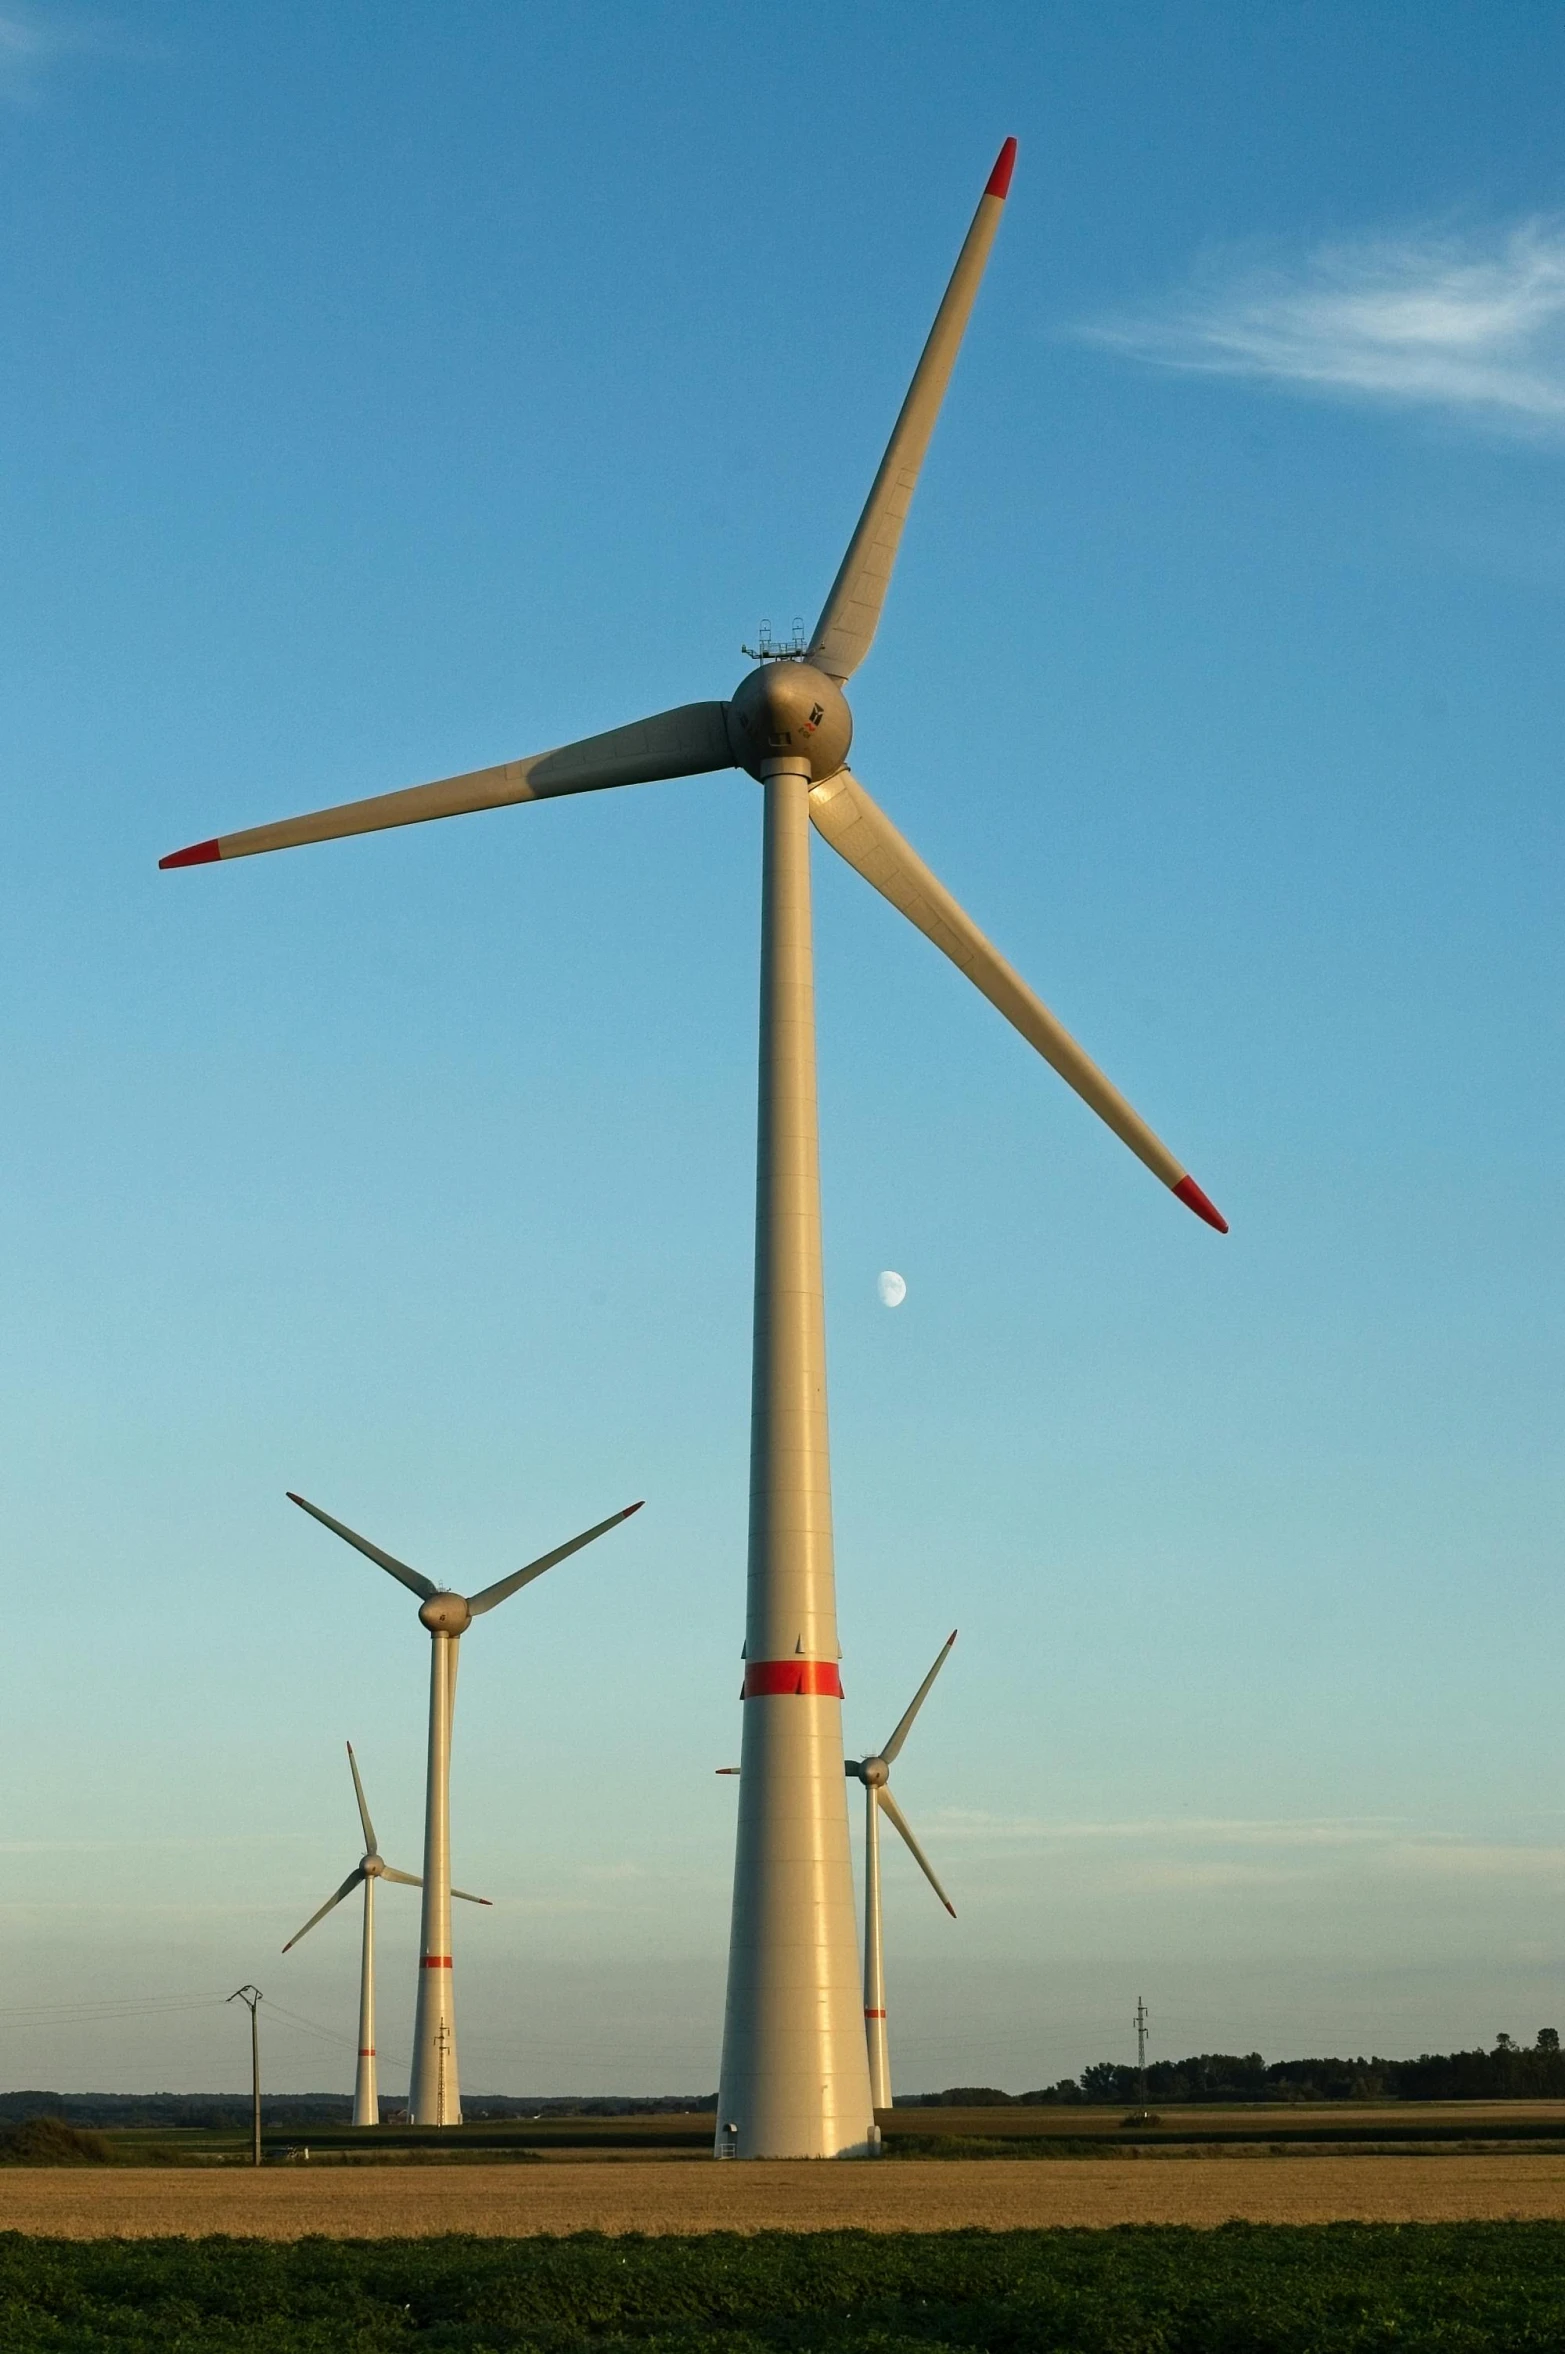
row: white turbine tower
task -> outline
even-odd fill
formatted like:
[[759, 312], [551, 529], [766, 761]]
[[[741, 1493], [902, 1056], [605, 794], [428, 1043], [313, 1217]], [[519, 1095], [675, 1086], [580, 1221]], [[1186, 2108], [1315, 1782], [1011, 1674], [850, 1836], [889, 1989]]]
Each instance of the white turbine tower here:
[[[374, 1957], [374, 1890], [379, 1878], [419, 1888], [423, 1881], [389, 1866], [380, 1854], [352, 1747], [348, 1742], [347, 1749], [366, 1849], [354, 1871], [282, 1949], [284, 1954], [294, 1947], [362, 1881], [364, 1891], [362, 1933], [358, 2051], [353, 2114], [353, 2126], [376, 2126], [380, 2123], [376, 2042]], [[486, 1906], [492, 1901], [453, 1888], [451, 1895]]]
[[909, 1849], [947, 1911], [954, 1919], [956, 1912], [889, 1789], [890, 1768], [900, 1753], [915, 1719], [958, 1637], [954, 1629], [882, 1750], [858, 1760], [845, 1760], [845, 1774], [863, 1783], [866, 1795], [865, 1844], [864, 2018], [872, 2103], [877, 2112], [892, 2106], [882, 1936], [879, 1817], [884, 1812]]
[[289, 1499], [420, 1596], [419, 1619], [431, 1636], [431, 1671], [421, 1939], [409, 2113], [414, 2124], [444, 2126], [461, 2124], [455, 2029], [450, 1898], [450, 1843], [449, 1794], [450, 1745], [460, 1639], [474, 1618], [496, 1607], [542, 1574], [641, 1509], [639, 1501], [471, 1597], [441, 1587], [291, 1491]]
[[[874, 2127], [863, 2037], [842, 1752], [826, 1406], [809, 864], [810, 827], [939, 948], [1183, 1204], [1220, 1231], [1226, 1225], [1199, 1186], [947, 892], [845, 765], [853, 726], [843, 687], [870, 649], [922, 461], [1005, 203], [1016, 149], [1007, 139], [990, 176], [861, 517], [808, 647], [766, 647], [729, 702], [690, 703], [542, 754], [201, 842], [163, 859], [162, 866], [192, 866], [501, 806], [736, 767], [760, 781], [764, 798], [756, 1264], [744, 1732], [718, 2146], [741, 2156], [825, 2156], [866, 2150]], [[961, 724], [941, 696], [926, 700], [932, 747], [960, 756]]]

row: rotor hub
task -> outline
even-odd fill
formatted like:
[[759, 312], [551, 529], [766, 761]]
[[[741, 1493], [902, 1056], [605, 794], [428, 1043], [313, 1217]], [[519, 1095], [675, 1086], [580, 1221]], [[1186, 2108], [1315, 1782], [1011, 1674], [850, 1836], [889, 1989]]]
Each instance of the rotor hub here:
[[883, 1757], [875, 1755], [866, 1758], [861, 1762], [860, 1776], [867, 1785], [873, 1788], [884, 1787], [889, 1781], [889, 1765]]
[[844, 766], [852, 740], [852, 717], [838, 683], [808, 663], [783, 658], [763, 663], [742, 681], [726, 708], [729, 740], [737, 764], [759, 779], [769, 764], [792, 757], [808, 765], [813, 782], [835, 775]]
[[471, 1622], [471, 1611], [466, 1598], [454, 1592], [442, 1590], [424, 1600], [418, 1614], [420, 1620], [431, 1633], [458, 1636], [463, 1633]]
[[372, 1879], [384, 1875], [385, 1868], [382, 1858], [376, 1853], [366, 1853], [361, 1860], [360, 1870], [366, 1879]]

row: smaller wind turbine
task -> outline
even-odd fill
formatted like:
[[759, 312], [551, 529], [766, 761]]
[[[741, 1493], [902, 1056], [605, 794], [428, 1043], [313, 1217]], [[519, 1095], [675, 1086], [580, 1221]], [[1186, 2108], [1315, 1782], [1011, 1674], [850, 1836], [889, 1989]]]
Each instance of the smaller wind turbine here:
[[[422, 1880], [391, 1867], [381, 1857], [352, 1747], [348, 1742], [347, 1749], [366, 1849], [354, 1871], [281, 1950], [286, 1953], [362, 1882], [364, 1888], [358, 2050], [352, 2125], [376, 2127], [380, 2123], [375, 2038], [374, 1936], [374, 1891], [377, 1878], [422, 1888]], [[486, 1906], [492, 1901], [453, 1888], [451, 1895]]]
[[883, 1749], [860, 1760], [845, 1760], [845, 1775], [860, 1780], [866, 1790], [865, 1871], [864, 2013], [873, 2109], [889, 2109], [892, 2102], [889, 2062], [882, 1938], [879, 1817], [883, 1810], [905, 1843], [951, 1917], [956, 1912], [889, 1789], [890, 1769], [901, 1750], [913, 1723], [958, 1637], [954, 1629]]
[[420, 1961], [409, 2106], [413, 2124], [444, 2126], [461, 2124], [455, 2032], [450, 1923], [450, 1742], [460, 1639], [476, 1617], [491, 1610], [538, 1577], [642, 1508], [637, 1502], [470, 1597], [442, 1587], [290, 1490], [289, 1499], [420, 1597], [419, 1619], [431, 1637], [431, 1674]]

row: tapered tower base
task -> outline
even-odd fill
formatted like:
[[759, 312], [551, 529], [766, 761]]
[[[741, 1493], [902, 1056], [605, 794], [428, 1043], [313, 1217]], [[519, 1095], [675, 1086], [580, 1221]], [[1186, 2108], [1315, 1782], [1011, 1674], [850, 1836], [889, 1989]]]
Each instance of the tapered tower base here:
[[867, 2154], [873, 2127], [863, 2021], [843, 1767], [840, 1698], [834, 1695], [777, 1695], [745, 1701], [738, 1845], [750, 1868], [736, 1877], [717, 2143], [721, 2153], [738, 2157], [835, 2157]]

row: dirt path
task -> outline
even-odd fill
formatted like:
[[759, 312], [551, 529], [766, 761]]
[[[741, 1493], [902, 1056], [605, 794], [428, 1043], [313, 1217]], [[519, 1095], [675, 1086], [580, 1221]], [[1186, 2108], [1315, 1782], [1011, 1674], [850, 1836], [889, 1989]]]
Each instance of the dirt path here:
[[1263, 2222], [1565, 2218], [1565, 2158], [1509, 2156], [911, 2162], [829, 2165], [761, 2163], [703, 2168], [618, 2162], [561, 2168], [509, 2166], [241, 2171], [5, 2169], [0, 2175], [0, 2229], [73, 2237], [229, 2234], [278, 2238], [410, 2236], [449, 2231], [501, 2236], [584, 2231], [665, 2233], [854, 2227], [882, 2230], [992, 2229], [1147, 2222], [1213, 2225], [1234, 2217]]

